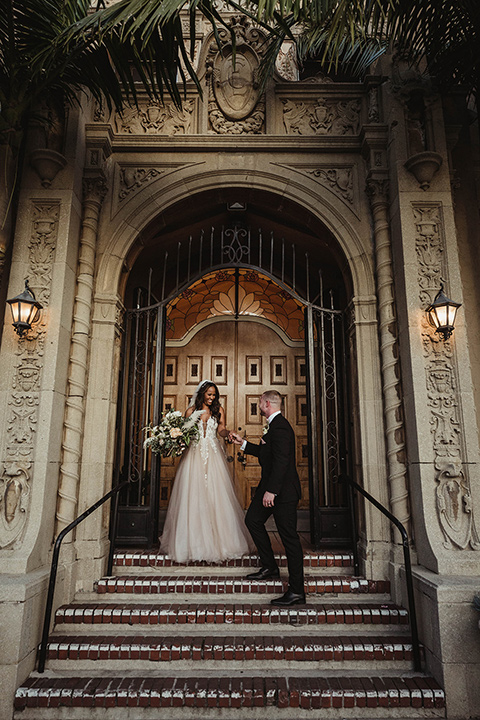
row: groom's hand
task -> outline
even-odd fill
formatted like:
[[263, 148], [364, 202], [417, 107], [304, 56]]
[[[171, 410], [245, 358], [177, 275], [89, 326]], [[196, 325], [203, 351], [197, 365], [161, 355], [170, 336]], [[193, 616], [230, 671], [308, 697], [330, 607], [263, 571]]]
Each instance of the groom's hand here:
[[230, 431], [229, 436], [229, 441], [234, 443], [238, 445], [242, 445], [244, 439], [241, 436], [234, 432]]
[[268, 507], [273, 507], [276, 495], [267, 491], [264, 493], [263, 500], [263, 506]]

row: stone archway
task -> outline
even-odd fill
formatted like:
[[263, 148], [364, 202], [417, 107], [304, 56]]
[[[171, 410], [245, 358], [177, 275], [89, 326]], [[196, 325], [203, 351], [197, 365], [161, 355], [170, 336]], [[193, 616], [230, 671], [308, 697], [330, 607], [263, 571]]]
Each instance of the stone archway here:
[[[373, 266], [373, 259], [369, 244], [363, 241], [361, 235], [367, 236], [367, 213], [346, 211], [342, 203], [326, 193], [319, 194], [318, 184], [310, 180], [302, 184], [298, 178], [282, 179], [278, 170], [275, 176], [257, 171], [254, 183], [245, 179], [244, 173], [230, 171], [221, 173], [215, 182], [211, 175], [197, 174], [193, 180], [190, 172], [183, 168], [183, 182], [153, 183], [148, 192], [140, 191], [133, 206], [123, 208], [109, 223], [107, 212], [101, 225], [99, 254], [94, 309], [90, 376], [98, 390], [97, 398], [90, 392], [86, 405], [84, 449], [89, 441], [92, 447], [98, 446], [98, 431], [90, 430], [100, 407], [104, 417], [109, 416], [108, 427], [100, 433], [103, 439], [102, 448], [106, 461], [103, 467], [103, 486], [107, 489], [111, 482], [117, 382], [119, 318], [123, 307], [118, 292], [111, 289], [118, 287], [123, 298], [125, 282], [132, 264], [155, 230], [165, 226], [168, 214], [176, 203], [200, 197], [202, 192], [217, 193], [224, 190], [227, 177], [233, 187], [257, 195], [262, 192], [274, 201], [270, 209], [274, 213], [286, 203], [303, 217], [312, 243], [316, 233], [310, 231], [313, 224], [321, 228], [342, 259], [342, 269], [349, 278], [351, 312], [353, 317], [351, 343], [362, 350], [356, 353], [355, 363], [358, 389], [358, 402], [355, 410], [358, 416], [358, 436], [356, 440], [360, 461], [360, 469], [370, 490], [388, 504], [383, 437], [377, 430], [383, 426], [381, 397], [380, 364], [378, 351]], [[87, 505], [98, 497], [98, 454], [88, 449], [89, 458], [83, 463], [81, 489], [82, 505]], [[388, 529], [378, 523], [371, 523], [368, 534], [369, 539], [378, 539], [383, 545], [388, 538]], [[85, 527], [85, 536], [102, 537], [105, 531], [99, 527], [89, 529]], [[198, 191], [192, 195], [192, 185]]]

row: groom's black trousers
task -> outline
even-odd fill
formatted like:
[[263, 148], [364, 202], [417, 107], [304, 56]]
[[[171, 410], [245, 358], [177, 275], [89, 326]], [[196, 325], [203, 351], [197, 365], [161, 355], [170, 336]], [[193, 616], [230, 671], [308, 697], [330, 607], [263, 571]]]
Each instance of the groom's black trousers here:
[[289, 575], [289, 585], [292, 592], [304, 595], [303, 553], [296, 527], [297, 523], [297, 509], [298, 501], [287, 502], [274, 504], [273, 508], [263, 506], [263, 498], [264, 492], [258, 487], [245, 517], [245, 522], [258, 550], [262, 567], [266, 567], [273, 570], [277, 567], [269, 536], [265, 526], [267, 520], [273, 514], [278, 531], [286, 552]]

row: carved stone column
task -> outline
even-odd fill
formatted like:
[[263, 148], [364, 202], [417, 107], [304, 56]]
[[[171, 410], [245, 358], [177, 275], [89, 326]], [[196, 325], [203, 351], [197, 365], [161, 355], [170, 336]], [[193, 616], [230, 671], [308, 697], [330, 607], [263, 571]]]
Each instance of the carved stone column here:
[[[411, 519], [407, 475], [404, 425], [398, 351], [397, 328], [395, 309], [392, 258], [388, 211], [388, 180], [370, 175], [367, 180], [367, 193], [369, 197], [373, 219], [379, 320], [381, 362], [385, 418], [389, 489], [391, 511], [404, 525], [411, 537]], [[398, 540], [401, 536], [396, 532]]]
[[80, 246], [70, 354], [65, 417], [56, 519], [56, 535], [75, 518], [78, 495], [78, 485], [80, 474], [81, 444], [83, 435], [84, 413], [89, 345], [91, 334], [91, 318], [97, 234], [100, 212], [107, 188], [104, 175], [100, 172], [94, 176], [84, 178], [83, 191], [83, 217]]

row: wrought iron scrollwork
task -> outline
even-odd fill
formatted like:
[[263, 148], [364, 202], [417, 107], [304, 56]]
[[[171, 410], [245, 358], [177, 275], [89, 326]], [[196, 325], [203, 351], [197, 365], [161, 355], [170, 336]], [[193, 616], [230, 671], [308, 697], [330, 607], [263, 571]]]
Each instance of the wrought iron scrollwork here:
[[[248, 230], [238, 226], [224, 230], [223, 235], [224, 240], [223, 245], [223, 254], [228, 262], [235, 263], [239, 263], [243, 260], [249, 263], [250, 251], [250, 234]], [[231, 238], [229, 243], [225, 245], [225, 238]], [[242, 243], [242, 241], [247, 241], [247, 244]]]

